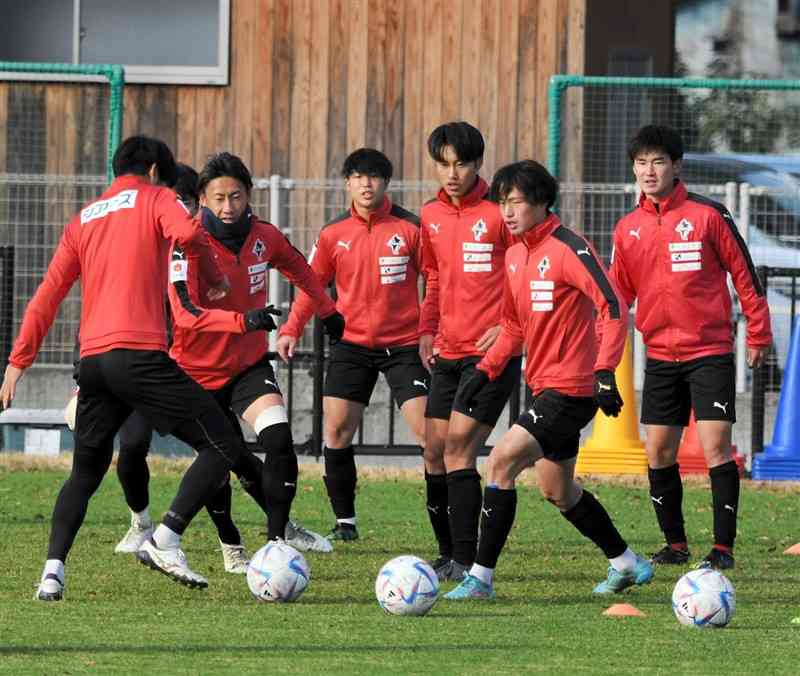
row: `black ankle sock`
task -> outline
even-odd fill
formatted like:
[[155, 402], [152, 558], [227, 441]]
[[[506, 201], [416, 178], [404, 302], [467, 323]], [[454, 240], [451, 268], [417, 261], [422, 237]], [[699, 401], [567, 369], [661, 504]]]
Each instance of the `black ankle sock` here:
[[494, 486], [488, 486], [484, 492], [480, 523], [480, 533], [476, 561], [480, 565], [492, 569], [496, 568], [497, 561], [506, 541], [514, 522], [517, 502], [517, 494], [516, 489], [500, 489]]
[[217, 530], [218, 536], [222, 543], [230, 545], [241, 545], [241, 536], [232, 519], [231, 511], [232, 495], [231, 487], [228, 480], [205, 506]]
[[357, 476], [353, 445], [340, 449], [324, 448], [325, 472], [324, 480], [332, 508], [337, 519], [350, 519], [355, 517], [355, 493], [357, 482]]
[[724, 548], [733, 549], [737, 528], [737, 519], [740, 488], [740, 479], [737, 465], [733, 460], [709, 469], [713, 504], [714, 520], [714, 533], [715, 545], [721, 545], [720, 549]]
[[478, 536], [478, 527], [481, 510], [482, 498], [479, 472], [474, 469], [465, 469], [447, 473], [446, 477], [448, 493], [449, 520], [453, 543], [453, 559], [461, 565], [470, 565], [474, 562], [476, 553]]
[[445, 474], [437, 475], [429, 474], [426, 470], [425, 475], [427, 500], [426, 505], [431, 525], [438, 543], [439, 551], [441, 557], [452, 558], [453, 545], [448, 516], [448, 496], [447, 479]]
[[658, 522], [668, 544], [679, 544], [685, 546], [687, 541], [682, 510], [683, 487], [678, 463], [668, 467], [648, 470], [651, 501], [655, 510]]
[[608, 514], [599, 501], [589, 491], [584, 490], [580, 499], [576, 505], [562, 514], [580, 533], [594, 542], [604, 553], [607, 558], [614, 558], [624, 553], [627, 548], [627, 544], [617, 530]]

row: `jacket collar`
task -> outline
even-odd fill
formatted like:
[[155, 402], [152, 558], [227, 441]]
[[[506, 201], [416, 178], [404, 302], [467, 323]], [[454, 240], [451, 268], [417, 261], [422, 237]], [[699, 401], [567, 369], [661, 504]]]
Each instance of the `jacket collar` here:
[[648, 198], [642, 193], [639, 198], [639, 207], [651, 214], [662, 215], [670, 210], [676, 209], [686, 201], [688, 193], [683, 182], [676, 178], [674, 188], [667, 198], [659, 203], [658, 207]]
[[519, 238], [529, 250], [534, 250], [561, 225], [560, 220], [557, 215], [550, 213], [545, 220], [535, 226], [530, 230], [526, 232]]
[[478, 175], [475, 185], [469, 193], [463, 197], [459, 206], [454, 205], [443, 187], [437, 192], [437, 199], [451, 209], [460, 210], [473, 206], [477, 204], [484, 199], [489, 189], [488, 184]]
[[392, 206], [390, 199], [385, 195], [383, 202], [379, 208], [370, 214], [369, 221], [366, 221], [358, 212], [352, 202], [350, 208], [351, 217], [356, 221], [369, 226], [375, 223], [389, 214], [391, 210]]
[[132, 174], [125, 174], [115, 178], [109, 187], [115, 189], [118, 187], [128, 187], [138, 185], [152, 185], [148, 177]]

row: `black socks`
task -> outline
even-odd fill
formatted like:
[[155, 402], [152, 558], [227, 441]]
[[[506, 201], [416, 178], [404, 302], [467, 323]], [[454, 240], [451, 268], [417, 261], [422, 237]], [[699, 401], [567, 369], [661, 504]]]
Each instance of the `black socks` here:
[[678, 463], [669, 467], [658, 469], [648, 469], [648, 475], [650, 486], [650, 496], [657, 518], [660, 527], [665, 536], [666, 542], [670, 545], [680, 545], [685, 548], [687, 542], [682, 511], [682, 504], [683, 490]]
[[487, 568], [494, 569], [514, 522], [517, 503], [517, 489], [501, 489], [494, 486], [490, 486], [485, 489], [483, 496], [483, 506], [480, 519], [480, 539], [477, 552], [476, 563]]
[[440, 556], [452, 559], [453, 545], [448, 514], [448, 493], [447, 478], [445, 474], [432, 475], [425, 471], [426, 491], [426, 506], [431, 525], [438, 543]]
[[340, 449], [324, 448], [325, 472], [324, 480], [332, 508], [337, 519], [355, 519], [355, 493], [357, 482], [357, 476], [353, 445]]

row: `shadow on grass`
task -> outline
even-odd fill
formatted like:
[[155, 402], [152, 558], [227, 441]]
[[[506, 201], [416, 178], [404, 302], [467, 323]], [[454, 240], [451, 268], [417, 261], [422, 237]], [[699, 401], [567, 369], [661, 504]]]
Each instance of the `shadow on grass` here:
[[[280, 651], [275, 651], [273, 646], [263, 644], [257, 645], [184, 646], [168, 645], [88, 645], [80, 646], [66, 645], [32, 646], [0, 646], [0, 655], [47, 655], [64, 653], [111, 654], [191, 653], [196, 654], [231, 653], [256, 653], [275, 657], [282, 660], [286, 659], [286, 654]], [[359, 646], [349, 643], [338, 646], [307, 645], [297, 644], [292, 646], [292, 654], [363, 653], [426, 653], [436, 654], [463, 653], [464, 645], [421, 645], [416, 641], [413, 645], [406, 644], [392, 645], [385, 643]], [[493, 652], [519, 650], [519, 643], [509, 644], [480, 644], [470, 643], [470, 651], [489, 651]]]

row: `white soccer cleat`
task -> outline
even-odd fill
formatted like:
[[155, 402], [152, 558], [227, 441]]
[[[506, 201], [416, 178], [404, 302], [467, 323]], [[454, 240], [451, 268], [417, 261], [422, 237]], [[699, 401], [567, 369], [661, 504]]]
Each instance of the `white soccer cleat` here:
[[250, 558], [243, 545], [231, 545], [220, 542], [223, 558], [225, 571], [234, 574], [246, 574]]
[[208, 588], [208, 583], [206, 579], [189, 568], [185, 555], [180, 548], [162, 549], [158, 548], [151, 537], [143, 543], [136, 555], [138, 560], [143, 564], [166, 575], [176, 581], [191, 588]]
[[39, 585], [34, 599], [42, 601], [58, 601], [63, 600], [64, 584], [56, 575], [51, 573], [46, 575], [42, 580]]
[[154, 531], [153, 524], [143, 527], [138, 524], [132, 524], [128, 531], [115, 547], [115, 553], [136, 553], [146, 541], [152, 537]]
[[297, 522], [288, 521], [285, 531], [285, 542], [301, 552], [310, 551], [325, 553], [330, 553], [333, 549], [331, 541], [323, 536], [307, 529]]

